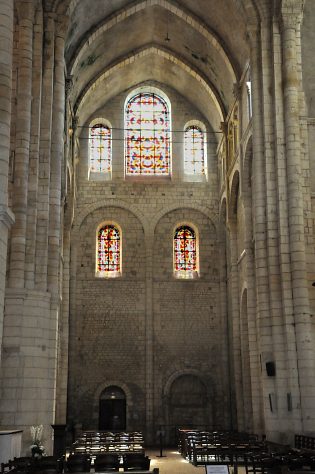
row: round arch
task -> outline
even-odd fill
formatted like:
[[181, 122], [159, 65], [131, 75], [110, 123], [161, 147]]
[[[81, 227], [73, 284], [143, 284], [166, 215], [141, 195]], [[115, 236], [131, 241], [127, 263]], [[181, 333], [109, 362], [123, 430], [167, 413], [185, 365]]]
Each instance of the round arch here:
[[77, 230], [80, 228], [83, 222], [87, 216], [96, 210], [102, 208], [107, 208], [112, 207], [121, 208], [126, 210], [130, 212], [138, 219], [141, 224], [144, 231], [146, 233], [147, 224], [147, 220], [143, 214], [135, 205], [131, 205], [126, 202], [122, 200], [110, 199], [103, 199], [92, 203], [85, 206], [75, 218], [74, 227], [75, 230], [74, 235], [78, 234]]
[[233, 175], [231, 180], [231, 184], [229, 196], [228, 217], [230, 223], [235, 221], [237, 216], [237, 208], [240, 189], [239, 190], [240, 180], [240, 175], [239, 170], [236, 170]]
[[127, 384], [119, 380], [111, 379], [99, 385], [95, 391], [94, 396], [93, 408], [92, 417], [92, 421], [94, 426], [98, 426], [99, 416], [99, 404], [102, 394], [107, 389], [111, 387], [117, 387], [123, 391], [125, 395], [126, 399], [126, 420], [127, 428], [129, 423], [134, 403], [131, 392]]
[[209, 220], [216, 234], [217, 232], [217, 225], [218, 223], [216, 214], [214, 217], [209, 208], [191, 204], [183, 206], [183, 204], [179, 202], [173, 202], [173, 203], [159, 211], [155, 215], [150, 222], [150, 226], [151, 234], [154, 235], [157, 226], [160, 220], [169, 213], [173, 211], [181, 209], [192, 210], [197, 211], [206, 216]]
[[165, 414], [164, 413], [165, 422], [169, 429], [167, 434], [168, 442], [174, 442], [174, 436], [176, 428], [180, 427], [206, 429], [214, 425], [214, 389], [213, 384], [210, 385], [208, 376], [197, 370], [193, 369], [175, 371], [168, 379], [163, 389], [164, 406]]
[[138, 60], [150, 55], [155, 55], [160, 59], [168, 61], [175, 65], [199, 82], [201, 86], [209, 97], [216, 113], [218, 123], [216, 128], [219, 128], [219, 122], [224, 121], [225, 111], [224, 106], [221, 100], [220, 95], [215, 86], [200, 72], [187, 63], [173, 52], [157, 45], [151, 45], [138, 49], [105, 69], [82, 90], [75, 103], [74, 107], [75, 113], [79, 114], [92, 93], [105, 81], [113, 74], [127, 67]]

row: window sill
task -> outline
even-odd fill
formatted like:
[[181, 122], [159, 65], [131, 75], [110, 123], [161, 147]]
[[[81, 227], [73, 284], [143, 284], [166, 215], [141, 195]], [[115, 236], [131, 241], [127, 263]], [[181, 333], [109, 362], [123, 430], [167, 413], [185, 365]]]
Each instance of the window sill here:
[[195, 280], [200, 278], [200, 276], [198, 272], [196, 271], [175, 271], [174, 273], [174, 277], [176, 280], [189, 281]]
[[100, 279], [110, 280], [115, 279], [123, 277], [122, 276], [121, 272], [96, 272], [95, 277], [95, 278]]
[[88, 176], [88, 180], [91, 181], [111, 181], [112, 179], [112, 173], [100, 172], [89, 171]]
[[153, 183], [167, 183], [171, 182], [171, 175], [164, 176], [156, 175], [157, 176], [151, 175], [125, 175], [125, 181], [128, 182], [128, 181], [133, 182], [150, 184]]

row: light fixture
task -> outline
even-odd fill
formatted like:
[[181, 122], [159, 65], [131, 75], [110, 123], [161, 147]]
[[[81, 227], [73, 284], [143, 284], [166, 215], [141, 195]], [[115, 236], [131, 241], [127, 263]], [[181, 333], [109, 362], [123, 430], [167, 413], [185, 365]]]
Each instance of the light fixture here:
[[169, 11], [167, 14], [166, 29], [167, 29], [166, 36], [164, 39], [164, 41], [168, 42], [170, 41], [169, 32]]

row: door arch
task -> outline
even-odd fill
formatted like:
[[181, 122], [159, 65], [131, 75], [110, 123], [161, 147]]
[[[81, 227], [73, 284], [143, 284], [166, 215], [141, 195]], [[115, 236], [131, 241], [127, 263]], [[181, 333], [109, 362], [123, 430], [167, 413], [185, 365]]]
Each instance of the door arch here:
[[212, 408], [209, 397], [208, 388], [206, 384], [198, 374], [192, 373], [182, 373], [170, 380], [166, 387], [165, 393], [167, 397], [166, 411], [167, 409], [166, 421], [168, 428], [167, 440], [170, 445], [176, 444], [177, 428], [198, 429], [206, 429], [213, 425], [212, 412]]
[[101, 392], [99, 403], [99, 430], [104, 431], [122, 431], [126, 430], [126, 395], [124, 391], [120, 387], [116, 386], [110, 386]]

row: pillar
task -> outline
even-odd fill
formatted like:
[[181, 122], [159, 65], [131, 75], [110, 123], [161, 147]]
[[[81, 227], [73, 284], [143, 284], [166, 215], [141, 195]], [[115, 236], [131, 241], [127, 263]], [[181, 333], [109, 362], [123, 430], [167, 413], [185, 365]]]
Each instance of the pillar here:
[[25, 283], [24, 279], [26, 246], [27, 208], [30, 141], [31, 117], [32, 91], [33, 32], [34, 14], [34, 8], [32, 0], [26, 1], [18, 1], [16, 4], [19, 18], [18, 53], [17, 106], [16, 116], [15, 155], [13, 194], [13, 210], [15, 214], [15, 223], [12, 229], [11, 236], [11, 251], [9, 279], [9, 287], [14, 288], [24, 288]]
[[314, 352], [312, 336], [306, 266], [306, 250], [304, 230], [303, 199], [300, 130], [300, 112], [299, 91], [301, 87], [297, 63], [298, 55], [297, 37], [300, 33], [304, 0], [293, 1], [287, 0], [282, 2], [282, 38], [283, 72], [284, 118], [284, 128], [286, 147], [285, 151], [287, 178], [289, 213], [289, 235], [293, 298], [294, 320], [296, 338], [297, 360], [300, 385], [300, 395], [302, 422], [302, 429], [304, 433], [312, 433], [314, 429], [314, 420], [315, 416], [314, 407], [315, 397], [314, 368]]
[[0, 2], [0, 22], [1, 26], [0, 33], [0, 346], [2, 342], [2, 332], [4, 305], [4, 299], [7, 257], [8, 232], [14, 221], [13, 213], [8, 207], [8, 171], [10, 148], [10, 128], [11, 106], [11, 97], [13, 38], [13, 4], [12, 0], [4, 0]]

